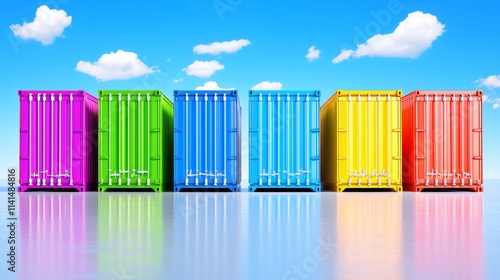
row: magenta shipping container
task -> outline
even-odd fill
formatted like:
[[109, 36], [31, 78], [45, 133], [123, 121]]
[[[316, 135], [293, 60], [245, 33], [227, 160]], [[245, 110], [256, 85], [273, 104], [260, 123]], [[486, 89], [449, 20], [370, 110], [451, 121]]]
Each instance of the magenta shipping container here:
[[73, 189], [79, 191], [88, 191], [97, 190], [97, 141], [98, 131], [97, 124], [98, 102], [96, 98], [82, 90], [72, 91], [33, 91], [21, 90], [18, 92], [20, 100], [20, 182], [19, 191], [42, 190]]

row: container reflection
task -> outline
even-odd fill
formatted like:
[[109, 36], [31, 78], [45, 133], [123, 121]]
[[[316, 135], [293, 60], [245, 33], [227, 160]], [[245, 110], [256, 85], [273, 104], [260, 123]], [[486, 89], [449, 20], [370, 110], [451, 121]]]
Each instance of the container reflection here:
[[164, 254], [163, 242], [169, 236], [163, 236], [162, 205], [162, 193], [99, 193], [98, 202], [98, 253], [97, 258], [102, 279], [152, 279], [161, 278]]
[[337, 235], [338, 253], [335, 259], [336, 264], [335, 279], [403, 279], [402, 221], [402, 212], [403, 206], [402, 193], [339, 193], [337, 197]]
[[[325, 264], [328, 257], [324, 251], [325, 244], [332, 240], [331, 232], [324, 236], [320, 236], [321, 213], [321, 193], [282, 193], [274, 194], [252, 193], [249, 197], [249, 215], [246, 241], [245, 268], [244, 274], [247, 279], [304, 279], [309, 278], [313, 279], [318, 277], [318, 269]], [[316, 258], [319, 253], [320, 257]]]
[[483, 246], [482, 193], [449, 193], [421, 193], [414, 196], [414, 248], [408, 248], [407, 253], [413, 257], [415, 266], [411, 268], [416, 272], [417, 278], [436, 279], [483, 279]]
[[87, 207], [87, 197], [85, 193], [19, 193], [20, 212], [19, 218], [20, 222], [19, 239], [19, 279], [67, 279], [67, 275], [73, 275], [72, 279], [88, 279], [88, 274], [95, 270], [95, 262], [88, 256], [87, 247], [93, 243], [90, 231], [92, 221], [88, 211], [93, 207]]
[[174, 240], [172, 252], [175, 252], [174, 273], [169, 279], [241, 279], [241, 245], [242, 241], [241, 214], [241, 195], [236, 193], [174, 193]]

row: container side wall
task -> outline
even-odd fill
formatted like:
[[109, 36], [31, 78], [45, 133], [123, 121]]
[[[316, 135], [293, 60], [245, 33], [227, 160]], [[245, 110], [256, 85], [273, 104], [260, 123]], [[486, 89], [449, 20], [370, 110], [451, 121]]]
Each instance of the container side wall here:
[[84, 161], [86, 161], [85, 165], [86, 170], [85, 173], [87, 178], [86, 181], [88, 185], [86, 190], [97, 190], [98, 177], [97, 172], [98, 168], [98, 99], [90, 95], [87, 95], [86, 103], [87, 105], [87, 116], [84, 118], [85, 122], [84, 140], [86, 144]]
[[415, 177], [416, 171], [415, 173], [416, 164], [419, 160], [415, 152], [415, 140], [417, 136], [418, 132], [415, 125], [416, 108], [415, 103], [415, 95], [416, 94], [412, 93], [402, 98], [402, 119], [403, 123], [402, 132], [403, 143], [402, 141], [403, 151], [403, 184], [410, 184], [414, 182], [416, 178]]
[[174, 110], [173, 105], [165, 96], [162, 101], [162, 111], [163, 143], [161, 147], [163, 150], [162, 154], [164, 155], [162, 165], [163, 174], [165, 174], [164, 182], [166, 191], [172, 191], [174, 172], [174, 157], [173, 153], [174, 143], [173, 134], [174, 128]]
[[250, 152], [250, 185], [255, 188], [293, 187], [298, 188], [311, 188], [319, 190], [319, 105], [319, 92], [311, 91], [303, 94], [292, 92], [288, 95], [271, 92], [250, 91], [250, 122], [249, 126]]
[[338, 172], [337, 155], [339, 140], [338, 142], [337, 123], [336, 123], [337, 101], [335, 95], [322, 107], [320, 112], [321, 120], [321, 144], [320, 142], [322, 155], [321, 158], [321, 182], [324, 190], [332, 190], [335, 186], [335, 179]]

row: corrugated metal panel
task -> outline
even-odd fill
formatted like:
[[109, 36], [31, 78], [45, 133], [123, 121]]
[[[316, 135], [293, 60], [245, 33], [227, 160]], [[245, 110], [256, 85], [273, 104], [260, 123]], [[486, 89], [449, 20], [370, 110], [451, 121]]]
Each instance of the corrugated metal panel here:
[[175, 109], [175, 130], [174, 151], [175, 173], [174, 179], [175, 191], [186, 189], [222, 188], [237, 191], [241, 180], [241, 108], [237, 91], [174, 91]]
[[19, 90], [20, 104], [20, 184], [19, 191], [23, 191], [35, 189], [54, 189], [69, 188], [81, 191], [95, 190], [97, 183], [97, 177], [93, 170], [97, 163], [97, 136], [95, 132], [97, 128], [97, 99], [84, 91], [31, 91]]
[[105, 191], [110, 188], [141, 189], [152, 189], [156, 191], [171, 190], [172, 184], [173, 162], [172, 146], [173, 136], [173, 105], [162, 92], [157, 90], [143, 91], [113, 90], [99, 91], [100, 106], [99, 114], [99, 191]]
[[321, 178], [324, 188], [336, 191], [343, 191], [348, 188], [388, 188], [402, 192], [401, 163], [401, 91], [397, 90], [390, 91], [364, 90], [339, 90], [321, 107]]
[[320, 91], [250, 91], [249, 98], [250, 105], [249, 128], [249, 177], [250, 191], [265, 188], [292, 188], [311, 189], [315, 191], [320, 191], [319, 167], [319, 111]]
[[404, 160], [403, 181], [405, 190], [412, 191], [421, 191], [427, 188], [458, 188], [476, 191], [482, 191], [483, 177], [482, 120], [482, 91], [415, 91], [403, 97], [403, 154]]

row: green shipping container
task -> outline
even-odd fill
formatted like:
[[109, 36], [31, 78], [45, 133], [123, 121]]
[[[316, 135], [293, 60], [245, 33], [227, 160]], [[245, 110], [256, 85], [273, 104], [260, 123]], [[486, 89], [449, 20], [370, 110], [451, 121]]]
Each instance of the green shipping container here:
[[99, 188], [101, 192], [112, 189], [123, 189], [128, 190], [132, 189], [162, 191], [172, 191], [173, 183], [173, 104], [160, 90], [149, 91], [145, 90], [136, 91], [120, 90], [100, 90], [99, 95], [99, 113], [98, 117], [99, 125], [99, 155], [98, 168]]

